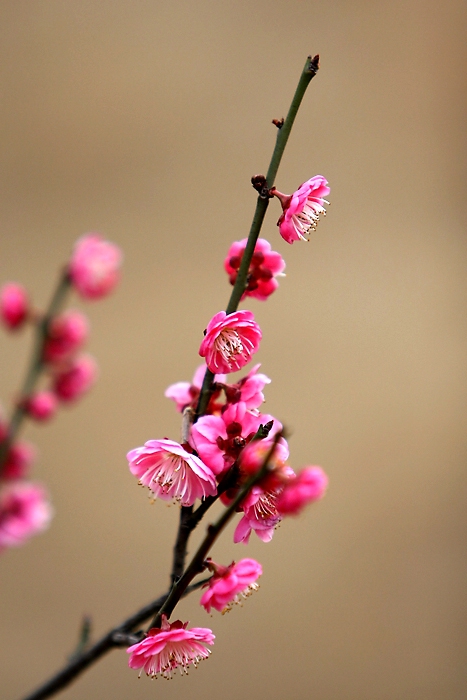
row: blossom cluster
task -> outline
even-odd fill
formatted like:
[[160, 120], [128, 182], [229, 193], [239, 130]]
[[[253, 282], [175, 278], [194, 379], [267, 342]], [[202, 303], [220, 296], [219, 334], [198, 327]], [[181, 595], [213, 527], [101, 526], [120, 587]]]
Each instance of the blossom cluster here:
[[[197, 501], [220, 500], [227, 507], [237, 505], [239, 517], [233, 536], [234, 543], [248, 543], [252, 532], [265, 543], [271, 540], [277, 526], [284, 517], [299, 514], [305, 506], [322, 498], [327, 488], [327, 476], [319, 466], [306, 466], [297, 472], [289, 464], [289, 449], [280, 420], [262, 410], [265, 388], [271, 381], [256, 364], [243, 376], [232, 381], [229, 375], [244, 368], [258, 351], [263, 333], [250, 310], [237, 310], [231, 313], [218, 311], [208, 323], [199, 350], [206, 363], [197, 368], [191, 381], [180, 381], [168, 387], [165, 394], [185, 417], [195, 416], [181, 443], [166, 438], [150, 440], [127, 454], [130, 471], [154, 498], [177, 502], [183, 507], [193, 507]], [[171, 624], [163, 614], [161, 626], [151, 629], [143, 640], [128, 648], [130, 667], [142, 670], [151, 676], [171, 677], [176, 666], [183, 672], [208, 656], [214, 636], [207, 628], [189, 628], [179, 620]], [[212, 573], [199, 603], [209, 612], [213, 609], [224, 612], [256, 590], [263, 567], [253, 559], [242, 559], [225, 567], [206, 558], [204, 568]], [[317, 176], [304, 183], [293, 195], [287, 196], [272, 188], [268, 194], [280, 199], [284, 211], [278, 223], [281, 236], [289, 243], [306, 238], [325, 211], [326, 197], [330, 190], [324, 177]], [[247, 273], [241, 300], [251, 297], [264, 302], [278, 287], [277, 277], [283, 274], [285, 262], [265, 239], [257, 239]], [[247, 246], [247, 239], [232, 244], [223, 265], [232, 285], [236, 282]], [[209, 380], [209, 393], [204, 410], [199, 412], [205, 377]], [[250, 481], [256, 474], [258, 481], [250, 488]]]
[[[37, 450], [26, 441], [18, 440], [14, 427], [24, 416], [43, 424], [53, 418], [60, 405], [73, 403], [85, 394], [95, 382], [97, 375], [97, 364], [92, 356], [82, 351], [89, 335], [89, 324], [85, 315], [77, 310], [41, 313], [33, 307], [28, 292], [21, 284], [11, 282], [4, 285], [0, 291], [0, 320], [7, 330], [16, 332], [29, 322], [35, 329], [38, 354], [30, 371], [34, 374], [34, 388], [27, 382], [27, 393], [18, 397], [11, 422], [0, 416], [0, 551], [6, 548], [20, 545], [30, 537], [46, 528], [52, 516], [52, 510], [44, 488], [27, 480]], [[85, 300], [98, 299], [110, 293], [118, 282], [121, 253], [118, 247], [92, 232], [83, 236], [77, 241], [61, 282], [63, 288], [71, 287]], [[38, 389], [35, 385], [40, 378], [44, 386]]]

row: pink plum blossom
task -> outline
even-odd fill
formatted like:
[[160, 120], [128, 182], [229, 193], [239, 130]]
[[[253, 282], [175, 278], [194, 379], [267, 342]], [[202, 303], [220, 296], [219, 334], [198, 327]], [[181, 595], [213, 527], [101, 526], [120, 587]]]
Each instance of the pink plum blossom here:
[[55, 363], [60, 362], [69, 357], [82, 347], [87, 339], [89, 332], [89, 324], [86, 316], [80, 312], [75, 310], [69, 310], [52, 319], [47, 330], [47, 336], [45, 340], [43, 356], [45, 361], [51, 363]]
[[6, 480], [16, 480], [26, 477], [33, 463], [37, 457], [37, 449], [31, 444], [24, 441], [19, 441], [12, 444], [7, 453], [3, 467], [1, 471], [1, 477]]
[[168, 439], [148, 440], [144, 446], [131, 450], [127, 455], [130, 470], [133, 475], [137, 476], [141, 484], [148, 487], [157, 496], [165, 500], [179, 500], [182, 506], [192, 506], [196, 499], [201, 499], [207, 496], [214, 496], [217, 492], [215, 476], [209, 467], [198, 457], [184, 449], [180, 444]]
[[0, 316], [4, 324], [8, 329], [13, 330], [22, 326], [28, 315], [29, 305], [26, 289], [21, 285], [16, 283], [7, 283], [2, 288], [0, 294]]
[[209, 559], [207, 563], [209, 568], [215, 572], [207, 584], [207, 589], [201, 597], [200, 603], [209, 614], [212, 608], [225, 613], [252, 593], [258, 589], [257, 580], [262, 573], [262, 566], [253, 559], [244, 558], [237, 563], [233, 562], [230, 566], [224, 567], [216, 564]]
[[25, 401], [25, 409], [27, 414], [33, 419], [39, 422], [45, 422], [51, 419], [56, 413], [58, 406], [58, 401], [56, 395], [52, 392], [48, 390], [43, 390], [35, 393]]
[[[175, 402], [177, 410], [181, 413], [188, 405], [195, 409], [197, 405], [204, 378], [206, 371], [206, 365], [204, 364], [198, 367], [191, 382], [178, 382], [171, 385], [166, 390], [164, 395]], [[218, 413], [223, 404], [217, 400], [222, 389], [218, 388], [214, 388], [206, 413]], [[225, 374], [216, 374], [214, 378], [214, 383], [225, 383]]]
[[11, 482], [3, 487], [0, 493], [0, 552], [5, 548], [19, 546], [32, 536], [46, 529], [50, 522], [52, 515], [52, 509], [47, 499], [44, 489], [38, 485], [26, 482]]
[[273, 421], [273, 427], [269, 434], [273, 435], [282, 428], [281, 424], [270, 415], [248, 411], [245, 402], [239, 402], [227, 406], [220, 416], [203, 416], [191, 427], [190, 443], [196, 450], [205, 463], [211, 468], [215, 475], [219, 475], [228, 469], [238, 458], [245, 445], [249, 443], [257, 432], [260, 426]]
[[203, 340], [200, 347], [199, 354], [205, 358], [209, 370], [214, 373], [228, 373], [239, 370], [249, 362], [252, 356], [258, 349], [262, 335], [259, 325], [255, 322], [253, 312], [242, 310], [228, 315], [223, 311], [216, 314], [209, 323]]
[[135, 669], [141, 669], [140, 674], [144, 671], [148, 676], [155, 677], [160, 676], [166, 679], [171, 679], [175, 670], [179, 668], [181, 674], [187, 674], [191, 664], [196, 667], [201, 660], [208, 658], [210, 651], [205, 645], [213, 645], [215, 637], [211, 630], [207, 628], [187, 628], [188, 623], [183, 623], [179, 620], [169, 624], [165, 615], [162, 615], [161, 628], [152, 628], [144, 639], [128, 648], [126, 653], [130, 654], [129, 667]]
[[[266, 300], [278, 287], [277, 276], [282, 276], [286, 264], [280, 254], [271, 250], [271, 246], [267, 240], [259, 238], [256, 243], [255, 248], [247, 275], [247, 285], [241, 300], [249, 296], [262, 301]], [[232, 243], [224, 262], [224, 267], [229, 277], [230, 284], [234, 285], [236, 280], [248, 239], [246, 239]]]
[[282, 517], [277, 508], [277, 494], [275, 491], [265, 492], [260, 486], [254, 486], [242, 504], [243, 515], [236, 528], [234, 534], [234, 543], [243, 542], [248, 543], [251, 532], [254, 531], [263, 542], [268, 542], [272, 539], [276, 525], [281, 521]]
[[298, 515], [306, 505], [322, 498], [326, 491], [328, 484], [328, 478], [324, 471], [319, 466], [310, 466], [304, 468], [296, 477], [286, 482], [283, 490], [277, 498], [277, 507], [281, 515]]
[[325, 217], [326, 211], [324, 205], [329, 203], [325, 198], [330, 192], [327, 180], [322, 176], [318, 175], [313, 177], [304, 183], [291, 195], [284, 195], [275, 188], [270, 189], [270, 194], [279, 198], [283, 209], [283, 213], [278, 221], [280, 235], [290, 244], [298, 240], [306, 240], [310, 231], [315, 230], [321, 215]]
[[95, 382], [97, 377], [97, 364], [93, 357], [89, 355], [81, 355], [70, 360], [64, 368], [59, 370], [54, 377], [53, 386], [53, 390], [61, 402], [72, 402], [78, 399], [88, 391]]
[[102, 238], [99, 234], [90, 233], [83, 236], [76, 242], [69, 265], [68, 271], [71, 282], [78, 293], [84, 298], [89, 300], [100, 298], [110, 293], [119, 281], [120, 275], [119, 269], [122, 261], [122, 253], [118, 246]]

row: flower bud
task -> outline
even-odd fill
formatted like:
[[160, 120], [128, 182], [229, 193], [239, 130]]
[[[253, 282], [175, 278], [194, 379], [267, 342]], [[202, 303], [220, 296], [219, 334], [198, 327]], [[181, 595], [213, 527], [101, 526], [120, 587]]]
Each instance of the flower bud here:
[[89, 390], [96, 380], [97, 376], [97, 365], [93, 357], [89, 355], [82, 355], [73, 359], [66, 368], [57, 373], [54, 379], [53, 389], [58, 399], [64, 402], [72, 402], [79, 398]]
[[44, 361], [51, 363], [57, 363], [66, 359], [83, 346], [89, 334], [89, 324], [86, 316], [80, 312], [75, 310], [69, 310], [53, 319], [49, 325], [47, 337], [44, 346]]
[[35, 393], [25, 401], [25, 410], [29, 417], [39, 422], [46, 422], [54, 416], [57, 410], [58, 404], [57, 398], [53, 392], [47, 390], [43, 390]]
[[8, 329], [13, 330], [22, 326], [27, 317], [28, 311], [28, 300], [26, 290], [22, 285], [15, 283], [6, 283], [3, 287], [0, 293], [0, 314], [4, 324]]
[[120, 274], [119, 270], [122, 258], [122, 253], [118, 246], [102, 239], [101, 235], [94, 233], [90, 233], [83, 236], [76, 242], [68, 270], [71, 282], [79, 295], [85, 299], [97, 299], [105, 296], [111, 292], [119, 281]]

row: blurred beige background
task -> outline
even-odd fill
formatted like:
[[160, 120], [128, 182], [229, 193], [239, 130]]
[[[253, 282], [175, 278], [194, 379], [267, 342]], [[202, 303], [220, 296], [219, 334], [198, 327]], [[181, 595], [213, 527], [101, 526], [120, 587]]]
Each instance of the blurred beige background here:
[[[153, 437], [179, 437], [179, 416], [162, 394], [169, 383], [192, 377], [202, 332], [211, 316], [225, 305], [230, 291], [221, 264], [231, 242], [247, 235], [255, 202], [249, 176], [266, 170], [276, 134], [270, 119], [285, 115], [307, 53], [321, 53], [321, 71], [310, 86], [277, 178], [277, 188], [290, 192], [315, 173], [330, 180], [332, 208], [309, 244], [286, 245], [277, 232], [278, 203], [271, 207], [262, 233], [287, 260], [287, 276], [269, 303], [250, 302], [265, 335], [258, 358], [271, 380], [265, 408], [290, 427], [291, 465], [322, 464], [331, 478], [328, 496], [299, 519], [284, 522], [268, 546], [253, 537], [249, 548], [232, 544], [231, 531], [215, 548], [214, 557], [225, 563], [245, 555], [259, 558], [264, 568], [260, 592], [226, 616], [206, 616], [195, 595], [181, 604], [178, 615], [196, 626], [211, 626], [218, 637], [210, 661], [183, 679], [156, 684], [127, 669], [125, 651], [115, 651], [61, 695], [68, 700], [89, 699], [245, 697], [261, 700], [454, 700], [465, 698], [466, 586], [465, 528], [466, 190], [465, 86], [467, 5], [461, 0], [433, 0], [227, 1], [16, 0], [0, 4], [0, 227], [0, 279], [25, 282], [39, 306], [48, 300], [58, 269], [83, 231], [99, 230], [125, 250], [123, 283], [112, 298], [84, 306], [93, 324], [89, 350], [98, 358], [102, 377], [92, 394], [48, 427], [27, 426], [23, 434], [41, 448], [34, 476], [50, 488], [56, 514], [50, 531], [0, 558], [2, 698], [20, 698], [55, 671], [73, 650], [82, 613], [93, 615], [96, 637], [165, 589], [178, 509], [150, 501], [128, 473], [125, 452]], [[29, 350], [29, 333], [13, 338], [1, 333], [1, 401], [8, 407], [21, 379]]]

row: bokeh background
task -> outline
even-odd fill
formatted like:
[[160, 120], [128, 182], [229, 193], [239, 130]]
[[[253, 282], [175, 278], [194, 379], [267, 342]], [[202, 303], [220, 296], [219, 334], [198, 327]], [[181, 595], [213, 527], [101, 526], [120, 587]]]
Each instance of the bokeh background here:
[[[96, 637], [165, 590], [178, 508], [152, 504], [127, 470], [125, 452], [153, 437], [179, 438], [180, 418], [162, 392], [172, 382], [190, 379], [199, 361], [197, 350], [209, 318], [225, 305], [230, 291], [221, 265], [231, 242], [247, 235], [255, 202], [249, 176], [266, 171], [276, 134], [270, 119], [285, 115], [306, 55], [321, 53], [321, 68], [303, 103], [275, 184], [287, 193], [318, 172], [330, 180], [332, 207], [309, 244], [286, 245], [277, 232], [278, 202], [272, 203], [262, 233], [287, 260], [287, 276], [269, 302], [249, 304], [264, 332], [258, 360], [271, 379], [266, 408], [290, 428], [291, 465], [321, 464], [330, 475], [329, 495], [299, 518], [285, 521], [267, 546], [253, 536], [248, 548], [231, 543], [232, 527], [213, 552], [224, 564], [244, 556], [255, 556], [264, 566], [260, 592], [227, 616], [206, 616], [195, 595], [181, 604], [178, 616], [196, 626], [211, 626], [218, 637], [210, 660], [187, 678], [156, 684], [128, 669], [125, 651], [114, 651], [62, 694], [65, 699], [224, 698], [343, 700], [454, 700], [465, 698], [466, 586], [466, 314], [466, 184], [465, 86], [467, 5], [461, 0], [338, 0], [328, 3], [299, 0], [46, 1], [17, 0], [0, 4], [0, 279], [23, 281], [39, 307], [44, 305], [78, 235], [97, 230], [124, 248], [123, 281], [113, 297], [87, 305], [71, 301], [88, 312], [93, 326], [89, 349], [99, 361], [102, 375], [92, 394], [46, 427], [26, 426], [23, 434], [41, 449], [33, 477], [48, 485], [56, 513], [51, 530], [1, 557], [1, 698], [20, 698], [58, 669], [74, 648], [82, 614], [92, 614]], [[1, 400], [9, 408], [24, 372], [31, 338], [28, 331], [15, 337], [0, 334]]]

